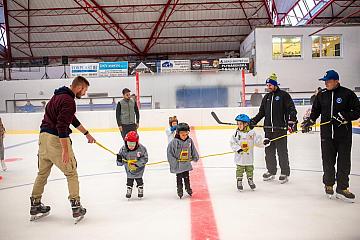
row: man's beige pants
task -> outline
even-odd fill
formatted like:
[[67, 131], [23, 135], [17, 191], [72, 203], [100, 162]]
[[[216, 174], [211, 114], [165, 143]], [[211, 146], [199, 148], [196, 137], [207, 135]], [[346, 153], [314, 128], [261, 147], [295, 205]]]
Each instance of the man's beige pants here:
[[79, 193], [79, 184], [77, 170], [77, 163], [72, 149], [71, 142], [70, 138], [67, 138], [68, 143], [69, 155], [69, 162], [66, 164], [63, 163], [62, 158], [62, 149], [59, 137], [45, 132], [40, 133], [39, 140], [38, 165], [38, 174], [34, 184], [32, 193], [32, 197], [38, 201], [40, 201], [44, 191], [44, 187], [47, 183], [47, 179], [51, 171], [53, 165], [57, 166], [64, 174], [67, 178], [69, 194], [69, 199], [80, 200]]

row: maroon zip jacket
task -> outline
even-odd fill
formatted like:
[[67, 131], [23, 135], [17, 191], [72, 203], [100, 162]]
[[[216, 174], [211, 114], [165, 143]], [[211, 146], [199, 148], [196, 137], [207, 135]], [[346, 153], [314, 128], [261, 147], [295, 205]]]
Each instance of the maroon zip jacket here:
[[46, 132], [60, 137], [61, 138], [67, 138], [72, 132], [68, 125], [72, 124], [76, 128], [81, 124], [74, 114], [76, 113], [75, 94], [67, 87], [64, 86], [54, 91], [54, 95], [46, 105], [44, 117], [41, 124], [40, 128], [40, 132]]

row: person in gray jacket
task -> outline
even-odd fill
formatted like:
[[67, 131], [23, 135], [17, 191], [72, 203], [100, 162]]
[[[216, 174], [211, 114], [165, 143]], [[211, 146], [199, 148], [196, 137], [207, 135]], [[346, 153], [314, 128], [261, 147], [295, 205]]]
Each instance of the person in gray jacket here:
[[183, 195], [183, 180], [184, 182], [186, 191], [191, 197], [192, 191], [190, 184], [189, 171], [193, 170], [191, 160], [196, 162], [200, 159], [193, 140], [189, 136], [190, 128], [188, 124], [184, 123], [180, 123], [177, 125], [175, 138], [168, 144], [167, 151], [167, 158], [170, 165], [170, 172], [176, 174], [177, 188], [177, 193], [180, 199]]
[[116, 160], [118, 166], [124, 166], [127, 176], [127, 189], [126, 198], [131, 198], [133, 186], [134, 181], [136, 181], [138, 190], [138, 197], [141, 198], [143, 197], [143, 177], [145, 166], [148, 161], [148, 156], [147, 151], [145, 147], [139, 143], [139, 137], [136, 131], [130, 131], [125, 137], [125, 143], [123, 147], [122, 147], [117, 155], [117, 162]]
[[118, 102], [116, 110], [116, 116], [117, 124], [121, 133], [123, 139], [124, 139], [127, 133], [131, 131], [136, 131], [139, 126], [139, 120], [140, 116], [138, 107], [135, 100], [131, 96], [131, 92], [128, 88], [124, 88], [122, 91], [123, 96], [122, 100]]

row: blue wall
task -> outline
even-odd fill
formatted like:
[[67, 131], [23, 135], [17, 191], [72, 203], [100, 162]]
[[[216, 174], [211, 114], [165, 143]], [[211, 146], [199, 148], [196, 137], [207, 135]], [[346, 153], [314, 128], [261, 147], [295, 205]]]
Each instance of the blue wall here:
[[228, 107], [228, 87], [209, 87], [207, 88], [184, 88], [176, 90], [176, 108], [202, 108], [223, 107]]

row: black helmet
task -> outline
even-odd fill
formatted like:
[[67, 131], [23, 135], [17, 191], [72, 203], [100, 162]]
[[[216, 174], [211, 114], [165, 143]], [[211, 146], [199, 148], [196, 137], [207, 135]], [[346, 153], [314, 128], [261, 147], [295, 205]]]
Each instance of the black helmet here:
[[188, 124], [186, 123], [179, 123], [176, 128], [176, 132], [179, 133], [181, 131], [190, 131], [190, 128]]

